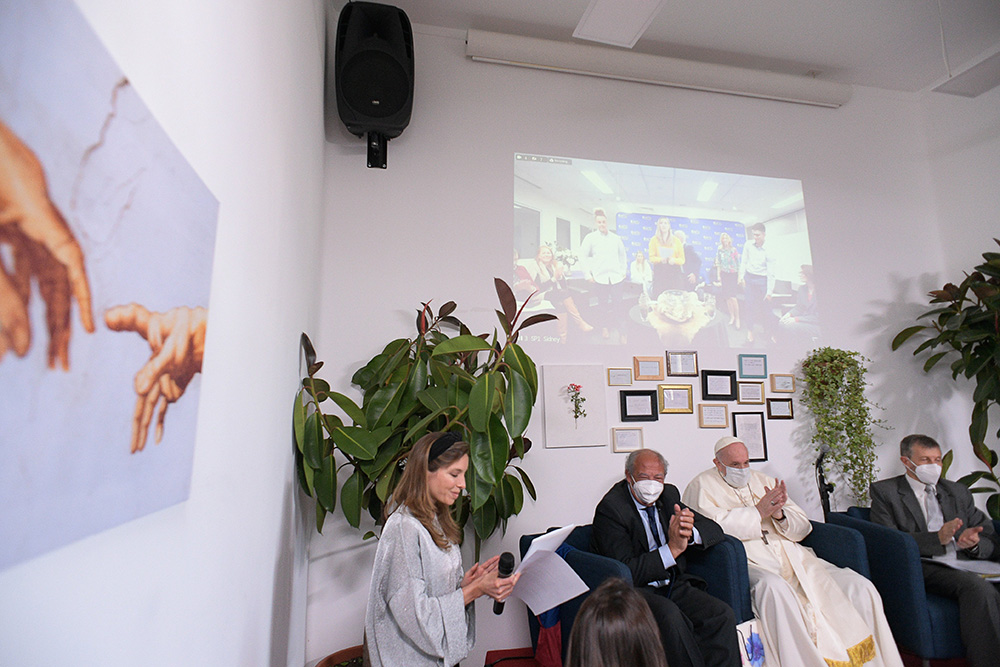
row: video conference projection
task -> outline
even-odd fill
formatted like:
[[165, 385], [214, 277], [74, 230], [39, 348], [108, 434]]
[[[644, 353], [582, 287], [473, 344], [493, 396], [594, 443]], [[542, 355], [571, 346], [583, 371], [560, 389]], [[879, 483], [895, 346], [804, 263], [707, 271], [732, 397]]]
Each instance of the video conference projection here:
[[557, 322], [525, 332], [525, 341], [591, 345], [659, 344], [675, 348], [764, 348], [775, 345], [813, 346], [820, 334], [802, 183], [797, 180], [531, 154], [514, 154], [514, 273], [512, 285], [520, 305], [531, 295], [525, 313], [547, 312], [557, 314]]

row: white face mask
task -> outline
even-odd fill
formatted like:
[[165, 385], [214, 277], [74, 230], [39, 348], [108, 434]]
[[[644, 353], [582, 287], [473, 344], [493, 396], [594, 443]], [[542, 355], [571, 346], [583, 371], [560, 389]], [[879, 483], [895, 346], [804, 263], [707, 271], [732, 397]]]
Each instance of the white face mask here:
[[724, 466], [725, 470], [724, 480], [733, 488], [740, 488], [748, 484], [750, 475], [750, 468], [736, 468], [728, 466]]
[[633, 483], [632, 488], [635, 496], [643, 505], [650, 505], [656, 501], [660, 496], [664, 487], [664, 483], [654, 480], [642, 480]]
[[909, 461], [915, 466], [913, 471], [919, 481], [925, 484], [934, 485], [939, 481], [942, 467], [933, 463], [929, 464], [917, 465], [911, 460]]

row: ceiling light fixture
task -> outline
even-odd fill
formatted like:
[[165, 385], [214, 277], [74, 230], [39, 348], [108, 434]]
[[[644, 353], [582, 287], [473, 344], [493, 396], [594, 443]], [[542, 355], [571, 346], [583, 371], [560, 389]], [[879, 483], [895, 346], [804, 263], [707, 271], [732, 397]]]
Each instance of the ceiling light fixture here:
[[797, 193], [776, 202], [770, 207], [773, 209], [781, 209], [794, 204], [805, 201], [802, 191]]
[[793, 75], [616, 50], [592, 45], [561, 42], [470, 29], [467, 33], [467, 55], [474, 60], [642, 83], [833, 108], [840, 107], [850, 99], [852, 89], [849, 85]]
[[697, 198], [698, 202], [706, 202], [710, 200], [717, 189], [720, 183], [711, 180], [707, 180], [700, 186]]
[[573, 33], [573, 37], [628, 48], [632, 48], [649, 26], [664, 4], [666, 0], [592, 0]]
[[590, 170], [584, 170], [580, 172], [601, 192], [608, 195], [613, 194], [613, 190], [596, 171]]

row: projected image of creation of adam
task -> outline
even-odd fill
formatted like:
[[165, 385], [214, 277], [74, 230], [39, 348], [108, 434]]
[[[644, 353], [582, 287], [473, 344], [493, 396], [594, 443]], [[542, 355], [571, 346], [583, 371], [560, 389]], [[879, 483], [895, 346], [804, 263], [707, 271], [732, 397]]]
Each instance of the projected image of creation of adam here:
[[762, 349], [777, 344], [809, 348], [819, 339], [819, 325], [802, 185], [796, 180], [518, 153], [514, 160], [514, 290], [521, 304], [533, 293], [526, 312], [552, 312], [559, 318], [546, 331], [525, 338], [538, 342], [593, 345], [659, 345], [696, 348], [712, 347]]

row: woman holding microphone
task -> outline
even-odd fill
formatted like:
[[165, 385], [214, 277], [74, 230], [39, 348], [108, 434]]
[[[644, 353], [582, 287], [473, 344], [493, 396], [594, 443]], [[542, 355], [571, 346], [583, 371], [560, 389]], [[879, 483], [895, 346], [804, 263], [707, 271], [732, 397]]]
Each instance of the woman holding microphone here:
[[422, 437], [410, 451], [403, 474], [387, 508], [391, 512], [383, 528], [376, 553], [365, 623], [366, 652], [373, 667], [453, 667], [471, 651], [475, 637], [474, 600], [485, 595], [502, 602], [509, 595], [520, 575], [498, 579], [498, 555], [481, 564], [475, 564], [463, 574], [460, 551], [461, 531], [451, 516], [451, 508], [465, 487], [465, 474], [469, 464], [469, 447], [457, 434], [435, 432]]

